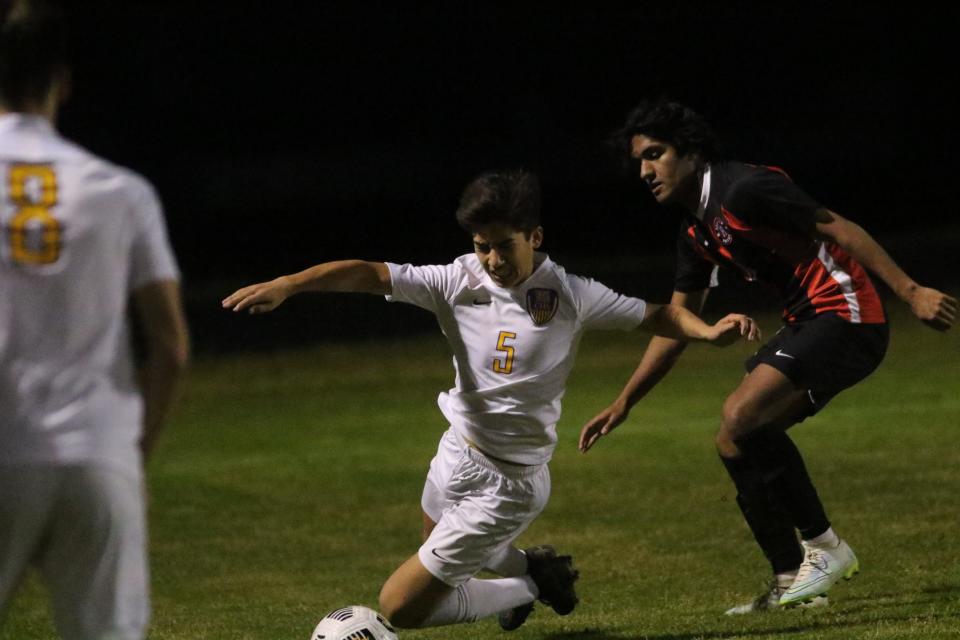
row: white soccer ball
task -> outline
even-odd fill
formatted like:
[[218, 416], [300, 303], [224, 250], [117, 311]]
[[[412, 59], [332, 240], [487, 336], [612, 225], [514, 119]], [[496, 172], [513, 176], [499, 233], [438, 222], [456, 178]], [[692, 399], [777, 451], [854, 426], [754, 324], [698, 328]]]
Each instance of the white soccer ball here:
[[374, 610], [363, 606], [354, 605], [335, 610], [326, 615], [317, 625], [310, 636], [310, 640], [397, 640], [397, 634], [387, 620]]

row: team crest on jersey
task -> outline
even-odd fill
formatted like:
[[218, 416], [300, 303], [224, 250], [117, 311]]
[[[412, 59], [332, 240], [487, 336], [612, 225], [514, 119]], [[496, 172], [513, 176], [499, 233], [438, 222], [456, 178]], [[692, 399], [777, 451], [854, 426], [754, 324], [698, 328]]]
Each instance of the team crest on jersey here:
[[712, 226], [713, 233], [719, 242], [725, 246], [731, 244], [733, 240], [733, 236], [722, 217], [717, 217], [713, 219]]
[[541, 326], [546, 324], [554, 317], [559, 305], [559, 296], [556, 290], [539, 288], [532, 288], [526, 293], [527, 309], [528, 313], [536, 326]]

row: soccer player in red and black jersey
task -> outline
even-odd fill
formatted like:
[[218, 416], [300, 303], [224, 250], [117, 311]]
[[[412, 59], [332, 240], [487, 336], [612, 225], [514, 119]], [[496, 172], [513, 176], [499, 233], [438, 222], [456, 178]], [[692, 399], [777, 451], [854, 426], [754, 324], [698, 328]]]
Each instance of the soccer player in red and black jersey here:
[[[785, 430], [821, 409], [833, 396], [863, 379], [879, 365], [887, 348], [888, 332], [884, 310], [867, 270], [883, 280], [920, 320], [939, 331], [952, 327], [957, 311], [957, 300], [937, 290], [921, 286], [905, 274], [865, 230], [810, 198], [781, 169], [717, 160], [715, 138], [703, 118], [684, 105], [662, 100], [641, 103], [631, 114], [613, 141], [660, 205], [669, 205], [683, 213], [678, 242], [678, 266], [672, 303], [700, 312], [720, 266], [749, 280], [768, 282], [779, 289], [784, 305], [784, 327], [746, 363], [747, 375], [725, 402], [716, 442], [719, 455], [736, 487], [738, 506], [774, 571], [769, 590], [753, 601], [726, 611], [729, 615], [794, 605], [812, 606], [826, 604], [826, 592], [838, 579], [852, 577], [860, 567], [851, 547], [834, 533], [799, 452]], [[579, 446], [584, 452], [626, 419], [631, 408], [663, 378], [685, 348], [683, 341], [655, 336], [618, 399], [583, 427]]]

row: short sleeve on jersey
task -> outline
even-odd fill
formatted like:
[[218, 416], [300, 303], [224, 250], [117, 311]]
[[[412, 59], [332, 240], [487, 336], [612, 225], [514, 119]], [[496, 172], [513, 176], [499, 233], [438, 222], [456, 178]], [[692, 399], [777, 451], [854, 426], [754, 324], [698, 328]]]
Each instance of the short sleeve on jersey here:
[[146, 182], [140, 182], [133, 202], [133, 214], [135, 221], [135, 233], [131, 247], [130, 291], [134, 290], [154, 282], [179, 279], [179, 272], [173, 252], [170, 245], [159, 199], [153, 189]]
[[646, 302], [641, 299], [623, 295], [592, 279], [570, 275], [567, 281], [576, 299], [580, 321], [584, 329], [606, 330], [633, 330], [643, 321], [646, 311]]
[[748, 225], [753, 226], [761, 225], [788, 232], [798, 232], [809, 235], [814, 231], [816, 211], [821, 208], [820, 204], [790, 180], [788, 176], [779, 171], [771, 169], [759, 169], [735, 182], [723, 199], [721, 206], [728, 212]]
[[677, 240], [677, 263], [674, 290], [684, 293], [690, 293], [700, 291], [717, 285], [716, 270], [716, 265], [697, 253], [686, 233], [686, 225], [682, 224]]
[[386, 296], [386, 300], [403, 302], [415, 305], [435, 313], [451, 299], [459, 279], [460, 270], [456, 264], [420, 266], [405, 264], [386, 263], [391, 275], [392, 293]]

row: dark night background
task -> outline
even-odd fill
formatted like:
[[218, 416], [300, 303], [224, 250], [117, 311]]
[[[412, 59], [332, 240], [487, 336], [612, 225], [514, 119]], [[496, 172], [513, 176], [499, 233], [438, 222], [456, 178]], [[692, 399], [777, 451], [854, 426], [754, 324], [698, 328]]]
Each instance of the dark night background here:
[[471, 248], [452, 216], [461, 188], [476, 172], [506, 165], [523, 165], [539, 172], [544, 187], [545, 250], [572, 271], [601, 278], [626, 292], [662, 301], [670, 292], [675, 219], [656, 210], [637, 182], [620, 175], [602, 142], [640, 98], [665, 94], [694, 106], [711, 121], [734, 158], [784, 167], [812, 196], [873, 231], [908, 272], [932, 284], [956, 290], [960, 230], [953, 194], [956, 183], [957, 8], [906, 2], [885, 10], [875, 3], [631, 2], [632, 4], [522, 3], [89, 2], [75, 13], [79, 47], [73, 99], [61, 116], [60, 130], [90, 149], [149, 177], [160, 191], [181, 268], [197, 348], [202, 351], [355, 336], [386, 335], [432, 326], [432, 319], [421, 312], [354, 296], [293, 301], [267, 318], [237, 318], [219, 310], [218, 300], [238, 286], [331, 259], [350, 258], [443, 263]]

